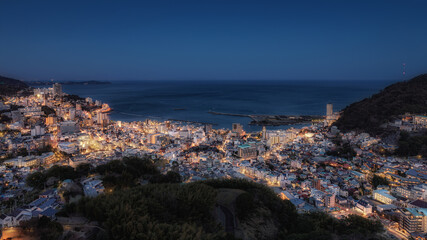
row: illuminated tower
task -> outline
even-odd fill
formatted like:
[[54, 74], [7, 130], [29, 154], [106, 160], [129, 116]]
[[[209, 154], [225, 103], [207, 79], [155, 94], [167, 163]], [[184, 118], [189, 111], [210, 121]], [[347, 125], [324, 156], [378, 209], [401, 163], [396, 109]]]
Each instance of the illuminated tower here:
[[334, 116], [333, 115], [333, 105], [332, 103], [328, 103], [326, 107], [326, 120], [325, 122], [327, 126], [330, 126], [332, 124]]
[[332, 103], [328, 103], [326, 107], [326, 114], [327, 118], [332, 116], [333, 114], [333, 105]]
[[54, 96], [62, 96], [62, 85], [58, 83], [54, 83], [53, 86], [53, 92]]
[[266, 128], [267, 127], [263, 126], [262, 131], [262, 137], [265, 141], [267, 139], [267, 135]]

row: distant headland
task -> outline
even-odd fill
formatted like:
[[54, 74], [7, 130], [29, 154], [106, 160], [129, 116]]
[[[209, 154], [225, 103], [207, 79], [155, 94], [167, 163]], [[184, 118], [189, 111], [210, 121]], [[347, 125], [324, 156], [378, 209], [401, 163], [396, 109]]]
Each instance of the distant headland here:
[[24, 82], [26, 83], [31, 86], [32, 86], [51, 85], [55, 83], [59, 83], [63, 85], [94, 85], [107, 84], [111, 84], [111, 82], [105, 81], [99, 81], [91, 80], [89, 81], [28, 81]]

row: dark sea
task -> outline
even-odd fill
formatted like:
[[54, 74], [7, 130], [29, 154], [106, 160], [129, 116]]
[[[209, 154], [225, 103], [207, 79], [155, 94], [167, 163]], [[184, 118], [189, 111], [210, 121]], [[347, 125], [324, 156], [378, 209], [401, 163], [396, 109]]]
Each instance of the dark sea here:
[[[249, 114], [302, 115], [325, 115], [327, 103], [333, 103], [335, 111], [339, 111], [351, 103], [361, 100], [374, 94], [393, 82], [389, 81], [115, 81], [110, 84], [96, 85], [63, 85], [63, 91], [69, 94], [76, 94], [82, 97], [90, 97], [109, 104], [115, 110], [110, 114], [111, 120], [132, 121], [139, 121], [148, 118], [162, 121], [170, 119], [194, 121], [215, 124], [213, 128], [231, 128], [232, 123], [241, 123], [246, 131], [258, 131], [262, 126], [249, 126], [250, 118], [233, 116], [214, 115], [207, 112], [211, 111], [228, 113]], [[288, 128], [289, 126], [267, 127], [267, 129], [282, 128]]]

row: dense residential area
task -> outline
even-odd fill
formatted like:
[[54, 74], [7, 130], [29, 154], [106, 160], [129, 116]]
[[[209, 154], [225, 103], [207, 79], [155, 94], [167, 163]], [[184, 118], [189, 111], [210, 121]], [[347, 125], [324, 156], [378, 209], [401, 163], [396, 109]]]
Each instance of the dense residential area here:
[[[427, 155], [424, 133], [427, 128], [427, 117], [419, 113], [405, 112], [390, 120], [383, 128], [396, 131], [395, 141], [390, 141], [390, 137], [358, 129], [343, 132], [334, 124], [342, 113], [334, 112], [332, 103], [326, 106], [325, 121], [281, 130], [268, 130], [264, 127], [261, 132], [246, 132], [242, 125], [235, 123], [228, 129], [213, 129], [211, 125], [149, 120], [134, 122], [110, 121], [108, 113], [112, 110], [107, 103], [64, 93], [61, 84], [56, 83], [50, 88], [35, 88], [29, 92], [2, 96], [0, 103], [0, 147], [1, 169], [0, 222], [4, 237], [18, 234], [40, 236], [44, 239], [150, 239], [149, 235], [139, 236], [141, 232], [149, 232], [158, 239], [201, 239], [281, 239], [331, 239], [345, 239], [350, 236], [354, 239], [427, 239], [427, 166], [424, 159]], [[172, 225], [169, 218], [188, 225]], [[312, 227], [303, 228], [302, 222], [310, 222]], [[266, 228], [256, 230], [260, 224]], [[266, 218], [263, 211], [272, 218]], [[320, 224], [329, 221], [327, 225]]]

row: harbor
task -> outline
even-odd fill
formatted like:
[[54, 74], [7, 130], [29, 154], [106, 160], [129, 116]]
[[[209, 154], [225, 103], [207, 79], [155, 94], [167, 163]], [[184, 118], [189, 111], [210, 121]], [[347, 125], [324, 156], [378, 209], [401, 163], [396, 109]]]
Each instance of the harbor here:
[[224, 115], [228, 116], [247, 117], [253, 120], [248, 124], [252, 125], [275, 126], [287, 125], [306, 124], [310, 124], [316, 122], [322, 121], [326, 118], [324, 116], [314, 115], [250, 115], [242, 114], [228, 113], [209, 111], [208, 113], [216, 115]]

